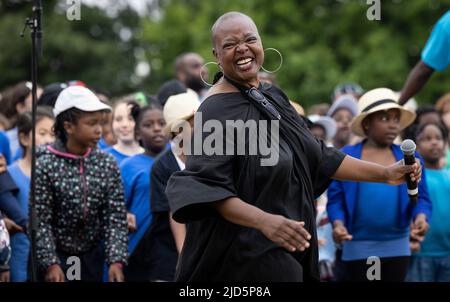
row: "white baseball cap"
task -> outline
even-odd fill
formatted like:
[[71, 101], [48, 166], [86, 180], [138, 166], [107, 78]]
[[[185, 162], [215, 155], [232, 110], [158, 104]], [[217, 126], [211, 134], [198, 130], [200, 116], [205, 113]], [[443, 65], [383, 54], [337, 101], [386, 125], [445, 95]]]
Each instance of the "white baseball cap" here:
[[67, 110], [72, 108], [76, 108], [82, 111], [91, 112], [99, 111], [103, 110], [107, 110], [111, 111], [111, 107], [101, 102], [95, 94], [90, 90], [84, 87], [80, 86], [70, 86], [61, 91], [56, 101], [53, 111], [55, 117]]

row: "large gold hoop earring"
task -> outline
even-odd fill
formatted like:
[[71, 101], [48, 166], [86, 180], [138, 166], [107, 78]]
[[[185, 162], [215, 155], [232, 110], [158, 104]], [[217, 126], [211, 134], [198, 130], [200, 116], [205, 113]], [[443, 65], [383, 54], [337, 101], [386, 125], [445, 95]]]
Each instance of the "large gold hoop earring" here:
[[268, 73], [274, 73], [278, 71], [282, 66], [283, 62], [283, 57], [281, 53], [281, 52], [274, 48], [267, 48], [263, 51], [266, 52], [268, 50], [272, 50], [276, 52], [280, 57], [280, 62], [279, 66], [275, 69], [276, 70], [270, 71], [266, 69], [262, 66], [261, 65], [261, 69]]
[[199, 75], [201, 79], [204, 84], [210, 87], [214, 86], [213, 85], [208, 83], [204, 80], [202, 76], [202, 72], [203, 68], [210, 64], [214, 64], [219, 66], [220, 68], [220, 65], [218, 63], [211, 61], [206, 63], [200, 68]]

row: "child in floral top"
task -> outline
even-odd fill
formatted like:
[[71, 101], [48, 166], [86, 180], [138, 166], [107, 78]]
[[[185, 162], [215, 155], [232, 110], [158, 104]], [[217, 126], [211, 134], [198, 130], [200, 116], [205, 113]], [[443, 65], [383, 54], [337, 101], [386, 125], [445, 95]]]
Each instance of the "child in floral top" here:
[[38, 150], [36, 168], [36, 211], [38, 219], [37, 242], [37, 252], [38, 262], [45, 271], [46, 281], [63, 282], [69, 264], [73, 264], [71, 256], [77, 256], [80, 261], [80, 279], [84, 281], [102, 281], [104, 258], [109, 265], [109, 281], [123, 281], [122, 267], [127, 263], [127, 227], [126, 212], [120, 173], [114, 158], [95, 147], [101, 136], [101, 124], [104, 114], [110, 107], [100, 102], [94, 94], [85, 87], [73, 86], [62, 91], [55, 104], [54, 113], [56, 120], [55, 128], [56, 140], [53, 144]]

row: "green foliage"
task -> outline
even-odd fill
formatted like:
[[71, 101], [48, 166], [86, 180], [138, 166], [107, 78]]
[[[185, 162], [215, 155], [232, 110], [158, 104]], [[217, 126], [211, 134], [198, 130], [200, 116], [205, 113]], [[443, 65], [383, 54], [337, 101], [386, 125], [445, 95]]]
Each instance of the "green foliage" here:
[[[93, 86], [108, 90], [115, 94], [135, 89], [130, 80], [130, 76], [134, 71], [136, 60], [133, 52], [138, 43], [134, 37], [125, 43], [119, 37], [119, 30], [125, 25], [133, 31], [139, 31], [139, 16], [131, 9], [124, 9], [116, 19], [109, 18], [102, 9], [93, 7], [81, 6], [81, 21], [69, 21], [66, 16], [66, 1], [60, 1], [59, 7], [56, 0], [45, 0], [43, 4], [43, 55], [39, 60], [39, 83], [45, 85], [57, 81], [82, 80]], [[26, 31], [25, 35], [22, 39], [19, 34], [23, 28], [26, 16], [31, 16], [32, 5], [30, 1], [0, 0], [0, 69], [2, 73], [0, 80], [0, 88], [4, 87], [25, 79], [30, 79], [31, 49], [30, 30]]]
[[[216, 18], [227, 11], [236, 10], [250, 15], [256, 22], [265, 47], [275, 47], [283, 53], [284, 65], [276, 74], [278, 83], [289, 96], [306, 107], [319, 102], [327, 102], [335, 85], [344, 81], [356, 81], [366, 89], [384, 86], [400, 90], [410, 70], [420, 57], [420, 53], [436, 21], [450, 6], [443, 1], [435, 0], [381, 0], [381, 21], [369, 21], [366, 16], [368, 6], [365, 0], [245, 0], [142, 0], [150, 3], [152, 17], [139, 15], [128, 7], [120, 12], [114, 19], [98, 8], [82, 6], [82, 21], [67, 21], [64, 9], [58, 8], [56, 0], [46, 0], [44, 4], [44, 56], [40, 63], [40, 82], [45, 84], [55, 81], [79, 79], [117, 94], [139, 89], [154, 93], [163, 82], [173, 77], [173, 59], [182, 52], [193, 51], [200, 53], [207, 61], [214, 61], [211, 49], [210, 29]], [[2, 73], [0, 88], [28, 77], [30, 45], [28, 37], [21, 39], [18, 35], [26, 15], [32, 10], [29, 2], [17, 0], [0, 0], [0, 69]], [[432, 103], [450, 87], [450, 70], [434, 76], [417, 97], [421, 103]], [[151, 74], [143, 80], [134, 75], [136, 63], [141, 60], [147, 60], [151, 67]], [[265, 66], [271, 70], [278, 65], [279, 59], [275, 52], [267, 52]], [[126, 41], [120, 39], [120, 30], [124, 26], [132, 32], [131, 38]]]
[[[149, 59], [157, 61], [157, 69], [153, 68], [154, 73], [147, 81], [148, 86], [154, 89], [160, 84], [160, 80], [172, 77], [173, 57], [184, 51], [196, 51], [205, 57], [207, 61], [214, 61], [211, 50], [210, 29], [216, 18], [226, 11], [238, 10], [251, 16], [256, 22], [265, 47], [275, 47], [283, 53], [284, 65], [276, 75], [279, 84], [287, 93], [291, 99], [298, 101], [306, 107], [319, 102], [328, 102], [334, 86], [342, 81], [354, 81], [360, 83], [366, 90], [383, 86], [400, 90], [410, 70], [420, 57], [420, 52], [424, 45], [435, 22], [450, 7], [443, 2], [415, 0], [407, 1], [393, 1], [383, 0], [381, 6], [381, 21], [369, 21], [365, 15], [369, 6], [363, 1], [305, 0], [301, 1], [289, 0], [274, 1], [270, 0], [249, 0], [245, 1], [233, 0], [159, 1], [164, 15], [158, 20], [144, 19], [142, 24], [144, 29], [143, 41], [152, 48], [147, 53]], [[433, 102], [448, 90], [450, 82], [450, 71], [435, 75], [417, 98], [422, 102]], [[278, 63], [280, 58], [273, 52], [267, 52], [265, 65], [272, 70]]]

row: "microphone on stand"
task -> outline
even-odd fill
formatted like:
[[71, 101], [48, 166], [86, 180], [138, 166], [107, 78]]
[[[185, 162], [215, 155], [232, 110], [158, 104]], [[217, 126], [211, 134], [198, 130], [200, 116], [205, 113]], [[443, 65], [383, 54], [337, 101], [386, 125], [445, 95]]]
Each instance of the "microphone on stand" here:
[[38, 56], [42, 56], [42, 28], [41, 23], [42, 9], [42, 5], [41, 0], [34, 0], [33, 6], [32, 10], [34, 15], [34, 19], [33, 21], [35, 22], [34, 27], [35, 33], [36, 47], [36, 51], [38, 55]]

